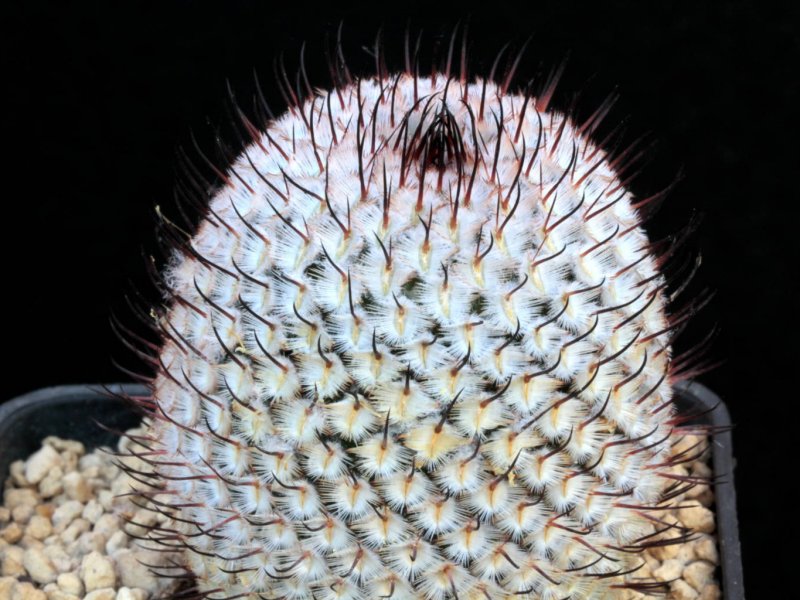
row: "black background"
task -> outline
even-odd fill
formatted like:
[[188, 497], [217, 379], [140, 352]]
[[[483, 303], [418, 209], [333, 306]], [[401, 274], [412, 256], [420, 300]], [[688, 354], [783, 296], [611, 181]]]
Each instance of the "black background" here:
[[684, 175], [648, 228], [655, 238], [678, 230], [695, 211], [705, 218], [685, 248], [689, 254], [701, 251], [703, 263], [684, 299], [710, 288], [717, 295], [692, 324], [677, 346], [686, 350], [717, 325], [720, 333], [708, 357], [724, 364], [699, 378], [722, 396], [733, 414], [741, 531], [748, 597], [782, 596], [778, 581], [791, 579], [794, 553], [780, 554], [779, 545], [791, 545], [797, 514], [790, 486], [797, 472], [796, 455], [785, 442], [798, 425], [796, 298], [798, 231], [796, 216], [798, 168], [798, 18], [790, 9], [753, 2], [646, 2], [485, 4], [481, 7], [449, 6], [433, 2], [318, 9], [304, 3], [173, 2], [110, 8], [103, 3], [74, 5], [33, 2], [2, 10], [3, 163], [1, 236], [2, 284], [2, 400], [50, 384], [129, 380], [110, 360], [142, 370], [112, 333], [108, 321], [111, 309], [132, 328], [137, 326], [122, 297], [131, 282], [151, 299], [142, 255], [155, 252], [153, 206], [175, 215], [172, 193], [178, 146], [190, 147], [193, 131], [205, 153], [214, 156], [213, 127], [226, 128], [226, 77], [247, 112], [254, 89], [253, 68], [257, 71], [273, 108], [284, 109], [273, 82], [273, 61], [284, 50], [289, 71], [294, 74], [303, 40], [312, 84], [329, 86], [322, 39], [344, 19], [344, 49], [355, 72], [371, 73], [372, 59], [361, 46], [371, 46], [381, 25], [390, 66], [401, 66], [403, 33], [409, 18], [413, 33], [422, 28], [425, 53], [445, 43], [455, 22], [469, 18], [473, 70], [486, 73], [499, 48], [509, 40], [515, 51], [532, 35], [517, 82], [547, 71], [569, 56], [555, 106], [566, 107], [577, 92], [578, 115], [588, 116], [615, 88], [621, 96], [601, 133], [626, 118], [621, 148], [642, 136], [647, 152], [631, 188], [643, 198]]

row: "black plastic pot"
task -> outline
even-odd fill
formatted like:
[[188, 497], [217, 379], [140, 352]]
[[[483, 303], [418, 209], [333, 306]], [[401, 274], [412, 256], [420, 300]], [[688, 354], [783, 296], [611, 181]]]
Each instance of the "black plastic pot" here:
[[715, 500], [716, 533], [720, 553], [721, 583], [722, 592], [724, 600], [744, 600], [745, 596], [743, 578], [734, 477], [736, 462], [733, 453], [730, 413], [718, 395], [702, 384], [690, 381], [678, 384], [676, 402], [682, 414], [699, 414], [695, 422], [713, 425], [717, 431], [712, 435], [712, 467], [716, 482], [714, 486]]
[[[117, 440], [116, 436], [98, 426], [93, 419], [112, 429], [125, 430], [139, 424], [139, 418], [124, 401], [110, 397], [100, 385], [67, 385], [40, 389], [18, 397], [0, 405], [0, 493], [12, 462], [27, 457], [40, 447], [42, 439], [49, 435], [82, 441], [88, 450], [103, 445], [114, 446]], [[720, 553], [721, 586], [724, 600], [744, 600], [744, 593], [734, 481], [735, 462], [732, 453], [731, 425], [729, 412], [717, 395], [701, 384], [694, 382], [677, 385], [677, 403], [683, 414], [699, 415], [695, 422], [714, 425], [718, 430], [712, 440], [713, 468], [717, 481], [715, 488], [717, 535]], [[144, 395], [148, 392], [144, 386], [136, 384], [111, 384], [104, 387], [114, 392], [132, 395]]]

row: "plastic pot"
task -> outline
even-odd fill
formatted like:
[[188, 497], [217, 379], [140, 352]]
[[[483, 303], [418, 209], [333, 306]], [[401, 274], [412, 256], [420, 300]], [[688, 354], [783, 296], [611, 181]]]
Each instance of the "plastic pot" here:
[[[0, 493], [12, 461], [26, 458], [40, 448], [42, 440], [49, 435], [56, 435], [63, 438], [81, 440], [88, 450], [103, 445], [115, 447], [118, 437], [96, 425], [93, 418], [110, 428], [123, 431], [139, 424], [141, 418], [123, 401], [110, 397], [100, 385], [66, 385], [39, 389], [17, 397], [0, 406]], [[733, 457], [730, 415], [726, 407], [715, 393], [696, 381], [677, 385], [677, 404], [683, 414], [699, 415], [694, 422], [713, 425], [717, 429], [712, 438], [712, 451], [713, 471], [717, 481], [715, 485], [715, 511], [720, 559], [720, 584], [724, 600], [744, 600], [744, 593], [734, 479], [735, 461]], [[132, 395], [147, 395], [147, 388], [140, 384], [106, 384], [112, 392]]]
[[712, 467], [716, 482], [714, 486], [716, 533], [720, 556], [720, 565], [721, 573], [720, 582], [723, 598], [727, 600], [741, 600], [745, 598], [734, 479], [736, 463], [733, 453], [730, 413], [718, 395], [701, 383], [690, 381], [676, 385], [676, 403], [682, 414], [699, 414], [695, 422], [714, 426], [716, 431], [712, 436]]

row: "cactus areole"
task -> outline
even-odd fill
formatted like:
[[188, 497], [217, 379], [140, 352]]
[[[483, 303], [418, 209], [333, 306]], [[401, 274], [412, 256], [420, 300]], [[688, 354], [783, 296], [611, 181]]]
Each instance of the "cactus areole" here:
[[426, 78], [414, 70], [357, 79], [340, 67], [338, 86], [291, 99], [288, 111], [259, 125], [239, 111], [239, 129], [250, 136], [242, 155], [217, 174], [223, 183], [208, 194], [207, 210], [193, 236], [165, 218], [173, 243], [162, 277], [166, 309], [153, 315], [161, 337], [148, 407], [147, 451], [137, 453], [148, 474], [140, 501], [170, 517], [147, 533], [152, 546], [184, 549], [185, 562], [170, 574], [190, 577], [198, 597], [303, 600], [609, 598], [658, 588], [659, 583], [639, 573], [648, 546], [682, 542], [686, 532], [659, 520], [660, 510], [691, 483], [671, 473], [670, 446], [681, 433], [670, 399], [676, 375], [669, 343], [674, 324], [666, 312], [665, 278], [641, 223], [644, 200], [634, 198], [620, 177], [625, 155], [611, 155], [590, 138], [608, 106], [580, 123], [549, 107], [555, 78], [537, 95], [511, 92], [505, 81], [438, 73]]

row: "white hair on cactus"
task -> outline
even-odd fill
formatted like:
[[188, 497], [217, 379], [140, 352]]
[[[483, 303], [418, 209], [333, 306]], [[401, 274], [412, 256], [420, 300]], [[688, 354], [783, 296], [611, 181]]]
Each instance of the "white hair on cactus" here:
[[341, 518], [345, 518], [349, 522], [365, 515], [370, 509], [371, 504], [377, 502], [379, 498], [370, 484], [361, 478], [352, 475], [341, 482], [322, 481], [319, 485], [323, 498], [330, 509]]
[[382, 478], [402, 470], [406, 470], [410, 464], [413, 453], [403, 445], [388, 435], [389, 421], [387, 413], [387, 419], [383, 437], [372, 438], [361, 445], [353, 447], [350, 452], [357, 457], [359, 468], [368, 476]]
[[441, 539], [444, 549], [444, 553], [453, 560], [461, 564], [468, 564], [471, 560], [480, 559], [488, 552], [492, 543], [501, 535], [488, 523], [482, 524], [477, 520], [469, 520], [457, 530], [445, 535]]
[[414, 464], [409, 472], [400, 472], [379, 480], [377, 485], [382, 497], [393, 510], [402, 510], [408, 508], [413, 508], [429, 500], [434, 494], [434, 485], [424, 473], [420, 473]]
[[[590, 137], [610, 108], [605, 104], [583, 123], [550, 107], [556, 76], [537, 95], [510, 91], [513, 68], [501, 81], [456, 74], [449, 57], [446, 69], [423, 78], [410, 60], [403, 72], [389, 75], [379, 52], [375, 77], [353, 78], [339, 56], [333, 59], [334, 89], [314, 89], [299, 75], [297, 89], [278, 81], [291, 105], [283, 115], [256, 124], [235, 106], [247, 146], [225, 171], [212, 167], [221, 185], [209, 193], [208, 209], [192, 238], [161, 217], [174, 246], [163, 270], [163, 289], [170, 308], [153, 311], [161, 341], [152, 382], [146, 450], [154, 487], [168, 498], [158, 508], [171, 519], [151, 530], [151, 540], [173, 539], [187, 550], [185, 568], [201, 596], [217, 597], [360, 600], [382, 597], [434, 600], [518, 597], [591, 599], [613, 597], [620, 589], [652, 589], [634, 578], [637, 551], [665, 541], [647, 510], [663, 508], [676, 484], [667, 450], [679, 432], [670, 402], [672, 397], [671, 331], [685, 318], [668, 316], [662, 260], [640, 226], [645, 216], [618, 171], [621, 156], [608, 153]], [[193, 191], [208, 187], [199, 170], [191, 167]], [[271, 116], [258, 88], [259, 110]]]

